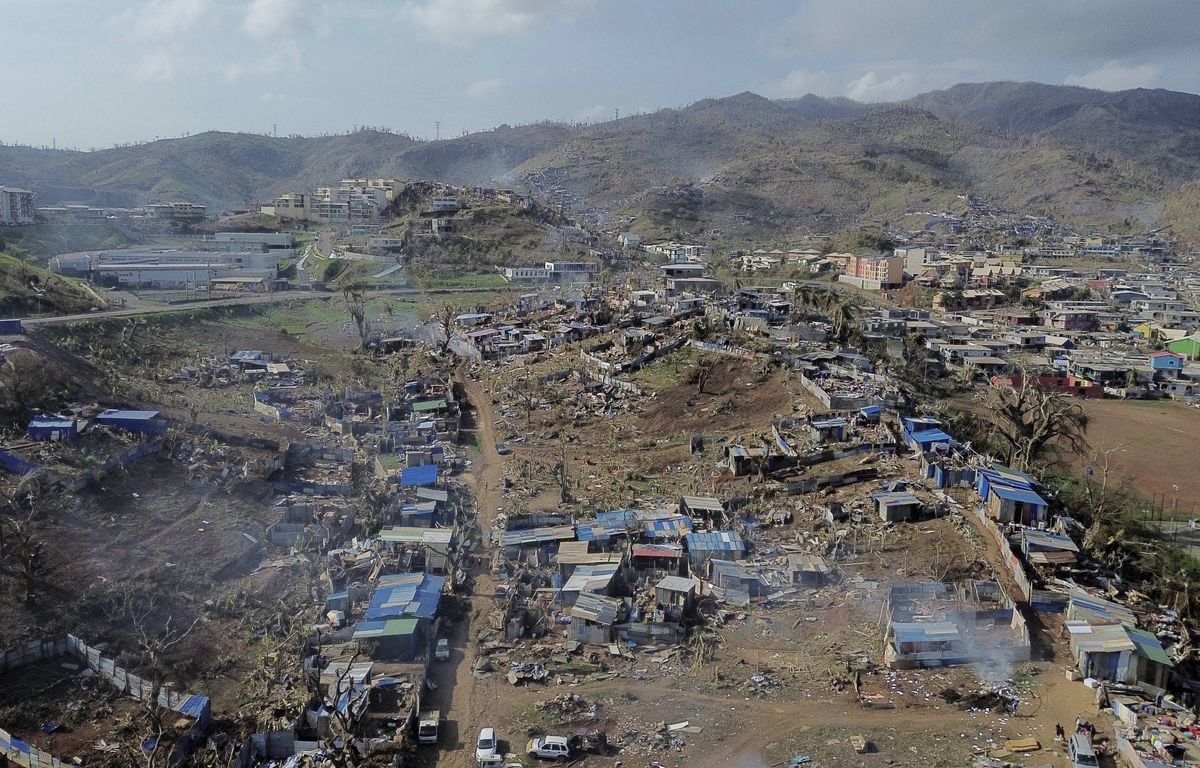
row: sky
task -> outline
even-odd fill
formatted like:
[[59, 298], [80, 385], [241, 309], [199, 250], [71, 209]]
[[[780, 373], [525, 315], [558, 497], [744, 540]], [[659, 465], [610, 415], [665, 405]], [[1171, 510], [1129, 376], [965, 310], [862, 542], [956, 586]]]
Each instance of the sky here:
[[809, 94], [888, 102], [962, 82], [1015, 80], [1077, 85], [1108, 90], [1149, 86], [1200, 93], [1200, 0], [634, 0], [0, 0], [0, 45], [8, 70], [0, 97], [0, 142], [91, 149], [213, 130], [315, 135], [372, 126], [429, 139], [539, 120], [593, 122], [750, 90], [775, 99]]

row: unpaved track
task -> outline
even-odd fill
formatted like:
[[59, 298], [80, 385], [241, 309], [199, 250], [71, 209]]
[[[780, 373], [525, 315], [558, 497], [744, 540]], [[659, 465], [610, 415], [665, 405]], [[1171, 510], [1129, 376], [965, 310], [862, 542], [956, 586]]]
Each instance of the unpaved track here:
[[[483, 628], [492, 605], [495, 584], [487, 567], [478, 567], [473, 570], [474, 584], [465, 621], [454, 627], [452, 639], [453, 651], [449, 668], [435, 671], [434, 677], [440, 686], [436, 700], [441, 703], [444, 722], [442, 743], [436, 758], [436, 765], [469, 768], [477, 765], [474, 759], [474, 741], [479, 729], [488, 724], [488, 714], [496, 707], [494, 678], [477, 679], [470, 673], [477, 656], [475, 638]], [[464, 478], [475, 500], [479, 528], [485, 539], [484, 560], [490, 560], [490, 552], [486, 545], [486, 536], [499, 509], [503, 506], [502, 484], [503, 460], [497, 452], [493, 410], [490, 395], [478, 381], [472, 381], [465, 373], [465, 366], [460, 366], [456, 373], [456, 381], [462, 385], [470, 404], [475, 410], [474, 426], [478, 452], [471, 470]]]

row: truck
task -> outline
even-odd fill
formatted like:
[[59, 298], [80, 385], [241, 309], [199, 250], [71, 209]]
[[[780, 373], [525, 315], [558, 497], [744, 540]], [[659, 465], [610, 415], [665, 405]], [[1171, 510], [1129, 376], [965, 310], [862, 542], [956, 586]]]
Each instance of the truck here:
[[436, 710], [426, 710], [419, 713], [417, 733], [417, 740], [419, 744], [437, 744], [438, 738], [438, 731], [440, 720], [440, 711]]

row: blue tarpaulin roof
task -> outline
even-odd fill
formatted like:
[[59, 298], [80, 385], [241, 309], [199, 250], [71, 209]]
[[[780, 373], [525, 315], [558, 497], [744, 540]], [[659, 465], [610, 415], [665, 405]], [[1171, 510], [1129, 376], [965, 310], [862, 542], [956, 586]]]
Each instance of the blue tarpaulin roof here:
[[598, 520], [581, 523], [576, 525], [576, 538], [580, 541], [604, 541], [613, 537], [626, 535], [627, 531], [625, 525], [615, 522], [602, 522]]
[[1035, 492], [1027, 488], [1021, 488], [1000, 484], [992, 484], [990, 487], [990, 492], [995, 494], [999, 497], [1004, 500], [1039, 506], [1048, 506], [1048, 502]]
[[416, 467], [408, 467], [402, 470], [400, 481], [401, 487], [410, 487], [436, 484], [437, 480], [437, 465], [430, 464]]
[[190, 695], [182, 704], [177, 711], [181, 714], [199, 719], [209, 710], [210, 704], [209, 698], [205, 696], [195, 695]]
[[371, 598], [364, 616], [367, 620], [376, 620], [405, 617], [432, 618], [436, 615], [444, 583], [444, 577], [425, 573], [395, 574], [382, 577]]

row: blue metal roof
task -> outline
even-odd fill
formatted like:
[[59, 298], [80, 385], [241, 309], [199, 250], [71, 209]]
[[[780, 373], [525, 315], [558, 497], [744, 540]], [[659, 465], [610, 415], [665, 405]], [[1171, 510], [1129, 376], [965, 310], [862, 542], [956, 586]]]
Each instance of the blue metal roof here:
[[685, 515], [673, 515], [642, 520], [642, 535], [650, 539], [677, 538], [686, 534], [691, 531], [691, 518]]
[[33, 417], [27, 425], [27, 429], [41, 428], [48, 429], [69, 429], [75, 426], [75, 420], [69, 419], [57, 417]]
[[598, 520], [577, 524], [575, 528], [576, 538], [580, 541], [605, 541], [613, 537], [626, 535], [627, 531], [624, 525], [616, 522], [602, 522]]
[[940, 429], [930, 429], [916, 432], [911, 432], [908, 437], [912, 441], [920, 444], [927, 443], [948, 442], [952, 440], [951, 436]]
[[210, 701], [208, 697], [199, 695], [190, 695], [177, 710], [180, 714], [200, 719], [209, 711], [210, 705]]
[[108, 409], [99, 414], [97, 420], [111, 419], [132, 420], [150, 420], [159, 416], [159, 411], [125, 410]]
[[444, 584], [444, 577], [425, 573], [412, 573], [408, 574], [395, 574], [381, 577], [379, 584], [373, 592], [364, 617], [368, 620], [376, 620], [405, 617], [432, 618], [436, 615]]
[[597, 512], [595, 518], [597, 522], [619, 524], [623, 526], [636, 523], [638, 519], [638, 515], [634, 510], [626, 509], [617, 509]]
[[437, 480], [438, 466], [433, 464], [414, 467], [407, 467], [401, 471], [400, 485], [403, 487], [409, 487], [436, 484]]
[[989, 493], [993, 493], [1004, 500], [1017, 502], [1039, 506], [1048, 506], [1048, 502], [1035, 492], [1030, 489], [1010, 486], [1002, 484], [992, 484], [989, 489]]
[[687, 549], [692, 552], [717, 550], [722, 551], [745, 551], [747, 547], [746, 542], [736, 533], [732, 531], [714, 531], [716, 532], [694, 533], [689, 534], [684, 538]]
[[883, 411], [882, 406], [877, 405], [873, 405], [862, 408], [859, 412], [864, 415], [872, 415], [879, 414]]

